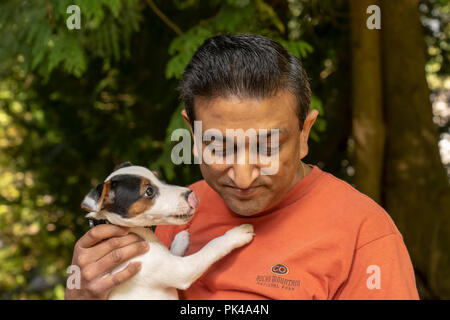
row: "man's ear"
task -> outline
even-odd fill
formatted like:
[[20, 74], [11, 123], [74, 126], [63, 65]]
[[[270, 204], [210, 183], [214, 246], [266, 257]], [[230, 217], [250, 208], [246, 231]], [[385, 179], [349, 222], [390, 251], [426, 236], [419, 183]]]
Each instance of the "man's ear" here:
[[118, 165], [116, 165], [113, 171], [115, 171], [124, 167], [133, 166], [133, 164], [129, 161], [125, 161], [127, 162], [124, 162]]
[[81, 204], [81, 208], [87, 211], [92, 212], [96, 212], [101, 211], [104, 207], [105, 202], [109, 201], [107, 198], [109, 197], [110, 181], [105, 182], [107, 183], [102, 183], [98, 185], [94, 188], [86, 195]]
[[189, 118], [185, 109], [184, 108], [181, 112], [181, 114], [184, 120], [188, 126], [193, 136], [194, 132], [193, 134], [193, 129]]
[[319, 112], [315, 109], [311, 109], [308, 113], [306, 118], [304, 122], [302, 131], [300, 133], [300, 159], [303, 159], [308, 153], [308, 140], [310, 131], [317, 118], [319, 114]]
[[[185, 109], [184, 108], [181, 112], [181, 114], [184, 120], [188, 126], [191, 132], [193, 139], [194, 143], [193, 148], [193, 153], [195, 157], [199, 157], [199, 153], [197, 145], [196, 137], [189, 118]], [[201, 147], [201, 144], [200, 145]]]

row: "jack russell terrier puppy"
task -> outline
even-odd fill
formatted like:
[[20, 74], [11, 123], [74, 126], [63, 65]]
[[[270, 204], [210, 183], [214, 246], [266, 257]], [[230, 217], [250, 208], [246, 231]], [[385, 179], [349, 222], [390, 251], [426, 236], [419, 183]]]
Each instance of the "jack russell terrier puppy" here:
[[177, 289], [186, 290], [194, 282], [213, 264], [236, 248], [240, 247], [250, 242], [254, 238], [253, 226], [249, 224], [244, 224], [231, 229], [221, 236], [212, 240], [197, 252], [189, 256], [183, 257], [188, 248], [190, 239], [188, 231], [184, 230], [176, 235], [169, 251], [157, 238], [149, 226], [162, 225], [179, 225], [184, 224], [191, 220], [198, 205], [198, 200], [194, 192], [187, 188], [166, 184], [159, 180], [155, 174], [147, 168], [133, 165], [128, 162], [119, 166], [106, 178], [104, 182], [90, 191], [82, 202], [81, 207], [90, 212], [85, 216], [95, 225], [101, 221], [120, 226], [130, 227], [130, 231], [140, 236], [150, 244], [150, 250], [144, 254], [129, 260], [113, 270], [111, 274], [121, 271], [131, 262], [142, 261], [142, 268], [135, 276], [113, 290], [110, 294], [108, 299], [112, 300], [123, 299], [150, 299], [161, 300], [178, 299]]

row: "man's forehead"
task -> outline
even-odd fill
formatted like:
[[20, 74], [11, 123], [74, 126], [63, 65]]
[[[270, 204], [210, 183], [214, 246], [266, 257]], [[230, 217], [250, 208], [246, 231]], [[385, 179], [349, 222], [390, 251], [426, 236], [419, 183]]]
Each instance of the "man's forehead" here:
[[227, 140], [242, 136], [258, 138], [262, 136], [269, 138], [276, 135], [281, 139], [292, 134], [296, 134], [295, 130], [298, 128], [298, 119], [296, 111], [295, 98], [290, 92], [279, 92], [278, 94], [269, 98], [260, 99], [254, 98], [242, 98], [234, 96], [229, 97], [201, 98], [196, 101], [196, 121], [200, 121], [201, 127], [197, 126], [197, 132], [212, 134], [213, 138], [208, 141], [219, 139]]
[[246, 130], [242, 129], [233, 129], [227, 128], [222, 130], [215, 128], [204, 128], [202, 134], [207, 137], [208, 137], [208, 141], [220, 140], [227, 141], [232, 141], [236, 138], [240, 138], [263, 139], [270, 139], [273, 137], [279, 137], [281, 138], [289, 134], [289, 129], [282, 127], [278, 127], [274, 128], [250, 128]]
[[289, 91], [281, 91], [277, 94], [266, 98], [246, 97], [229, 96], [221, 97], [196, 97], [194, 105], [195, 107], [196, 120], [205, 120], [209, 122], [238, 123], [247, 124], [251, 122], [262, 127], [274, 127], [274, 122], [283, 123], [290, 120], [291, 121], [297, 119], [297, 109], [296, 98]]

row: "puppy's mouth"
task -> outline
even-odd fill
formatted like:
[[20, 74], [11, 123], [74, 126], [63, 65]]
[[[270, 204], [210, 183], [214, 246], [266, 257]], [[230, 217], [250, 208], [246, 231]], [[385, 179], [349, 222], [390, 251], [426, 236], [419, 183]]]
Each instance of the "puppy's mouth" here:
[[170, 218], [173, 218], [181, 220], [186, 221], [190, 220], [194, 215], [194, 214], [189, 213], [187, 214], [183, 214], [171, 215]]
[[169, 215], [171, 216], [168, 217], [180, 220], [184, 222], [186, 222], [190, 220], [194, 216], [195, 210], [194, 208], [190, 207], [189, 209], [181, 213]]
[[100, 219], [88, 218], [90, 228], [94, 227], [101, 224], [111, 224], [108, 220], [104, 219]]

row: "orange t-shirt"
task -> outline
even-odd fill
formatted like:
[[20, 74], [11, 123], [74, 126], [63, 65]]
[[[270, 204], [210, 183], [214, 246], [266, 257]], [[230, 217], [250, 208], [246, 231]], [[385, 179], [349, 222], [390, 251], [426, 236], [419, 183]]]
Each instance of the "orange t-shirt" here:
[[243, 247], [236, 249], [213, 265], [188, 289], [180, 292], [180, 299], [418, 299], [413, 268], [401, 235], [391, 218], [378, 204], [343, 181], [313, 165], [311, 171], [295, 186], [273, 210], [261, 216], [245, 217], [233, 213], [218, 194], [203, 179], [189, 187], [196, 192], [200, 202], [196, 215], [186, 226], [158, 226], [155, 233], [168, 248], [178, 231], [188, 228], [192, 239], [186, 256], [197, 252], [212, 239], [222, 235], [232, 227], [248, 222], [254, 226], [255, 236], [252, 242]]

